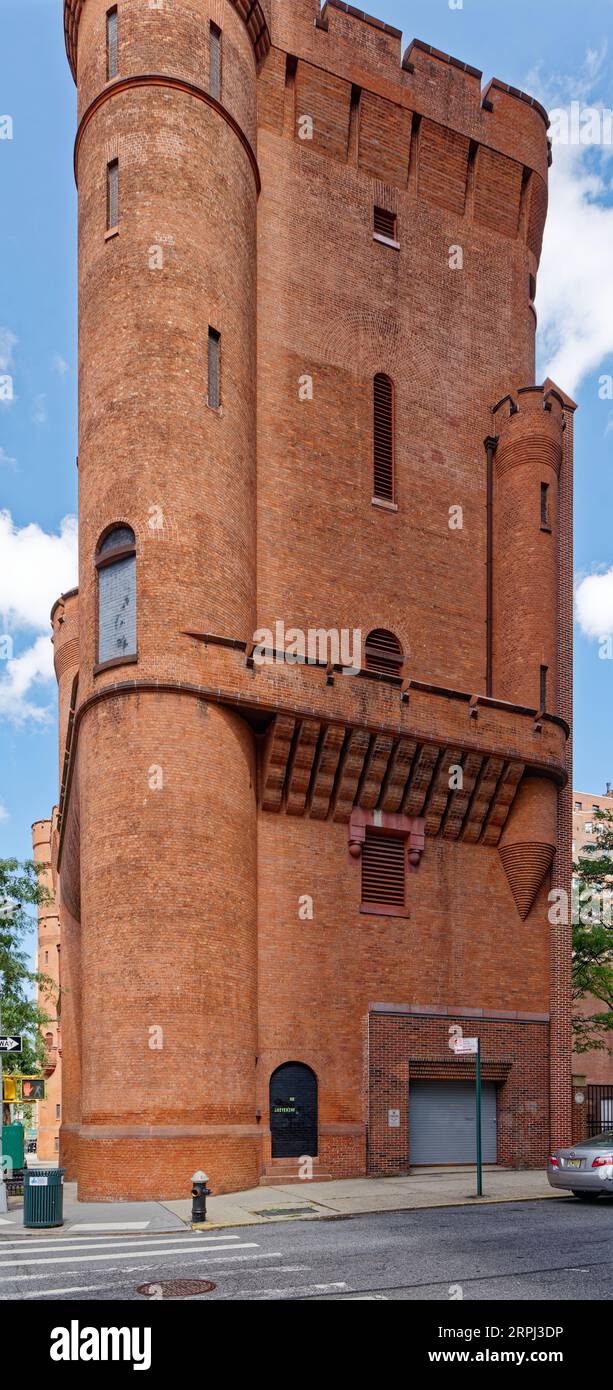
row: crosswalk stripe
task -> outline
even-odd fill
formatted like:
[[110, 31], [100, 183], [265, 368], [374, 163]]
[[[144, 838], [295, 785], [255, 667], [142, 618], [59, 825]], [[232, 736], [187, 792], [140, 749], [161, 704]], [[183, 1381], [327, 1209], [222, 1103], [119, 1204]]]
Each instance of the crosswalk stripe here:
[[[204, 1264], [208, 1267], [216, 1266], [221, 1262], [224, 1266], [242, 1264], [275, 1258], [282, 1258], [282, 1252], [278, 1251], [251, 1255], [211, 1256], [192, 1261], [187, 1252], [168, 1263], [171, 1267], [177, 1265], [183, 1260], [187, 1262], [190, 1269], [195, 1264]], [[121, 1275], [133, 1272], [154, 1269], [159, 1271], [162, 1266], [162, 1260], [146, 1265], [139, 1265], [131, 1267], [122, 1266], [112, 1267], [105, 1272], [110, 1275]], [[46, 1279], [52, 1272], [47, 1271], [42, 1273], [16, 1274], [0, 1277], [0, 1284], [12, 1284], [18, 1282]], [[69, 1269], [64, 1274], [77, 1276], [79, 1271], [75, 1269]]]
[[74, 1249], [84, 1250], [109, 1249], [119, 1248], [124, 1249], [134, 1249], [145, 1246], [149, 1249], [184, 1243], [195, 1248], [200, 1245], [210, 1247], [231, 1241], [239, 1241], [240, 1237], [236, 1235], [225, 1237], [197, 1237], [187, 1235], [168, 1238], [150, 1236], [128, 1239], [118, 1237], [114, 1239], [110, 1237], [99, 1240], [78, 1237], [73, 1241], [61, 1238], [38, 1242], [21, 1241], [8, 1244], [0, 1243], [0, 1254], [5, 1250], [11, 1255], [18, 1254], [27, 1260], [29, 1250], [36, 1254], [54, 1250], [64, 1251]]
[[[165, 1251], [154, 1252], [151, 1247], [142, 1251], [132, 1250], [127, 1250], [123, 1253], [116, 1251], [100, 1254], [78, 1256], [71, 1254], [55, 1257], [32, 1260], [16, 1260], [0, 1261], [0, 1268], [18, 1267], [24, 1264], [45, 1266], [63, 1264], [93, 1263], [119, 1259], [134, 1258], [149, 1258], [154, 1253], [181, 1253], [189, 1257], [191, 1252], [182, 1246], [170, 1248], [166, 1247]], [[224, 1245], [216, 1248], [224, 1250], [257, 1248], [257, 1242], [245, 1242], [233, 1247]], [[0, 1282], [8, 1282], [3, 1277]]]
[[[112, 1285], [104, 1284], [95, 1286], [74, 1285], [56, 1289], [45, 1289], [23, 1292], [20, 1296], [20, 1300], [31, 1299], [39, 1299], [45, 1297], [57, 1297], [73, 1293], [102, 1292], [108, 1289]], [[267, 1272], [278, 1272], [289, 1273], [308, 1272], [309, 1266], [280, 1266], [267, 1266]], [[7, 1301], [7, 1296], [0, 1296], [0, 1301]], [[217, 1277], [221, 1276], [226, 1271], [219, 1271]], [[244, 1272], [258, 1272], [254, 1270]], [[116, 1289], [116, 1283], [112, 1287]]]
[[145, 1230], [151, 1225], [150, 1221], [141, 1222], [137, 1221], [133, 1222], [127, 1221], [125, 1222], [101, 1222], [83, 1223], [85, 1222], [74, 1223], [71, 1228], [72, 1231], [87, 1231], [91, 1232], [98, 1231], [134, 1231]]

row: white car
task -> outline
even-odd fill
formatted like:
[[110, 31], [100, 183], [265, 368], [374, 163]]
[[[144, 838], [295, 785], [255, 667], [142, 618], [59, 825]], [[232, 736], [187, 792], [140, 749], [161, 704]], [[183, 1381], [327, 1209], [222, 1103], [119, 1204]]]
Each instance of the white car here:
[[595, 1201], [602, 1195], [613, 1195], [613, 1131], [609, 1130], [568, 1148], [560, 1148], [550, 1155], [547, 1168], [548, 1181], [552, 1187], [571, 1191], [578, 1199], [585, 1201]]

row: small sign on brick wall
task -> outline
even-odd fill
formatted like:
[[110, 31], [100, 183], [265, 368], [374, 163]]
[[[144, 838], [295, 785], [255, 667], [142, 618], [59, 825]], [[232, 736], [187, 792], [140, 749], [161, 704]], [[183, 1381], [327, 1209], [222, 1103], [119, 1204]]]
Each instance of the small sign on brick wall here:
[[388, 1124], [389, 1128], [400, 1128], [400, 1110], [396, 1109], [388, 1109]]

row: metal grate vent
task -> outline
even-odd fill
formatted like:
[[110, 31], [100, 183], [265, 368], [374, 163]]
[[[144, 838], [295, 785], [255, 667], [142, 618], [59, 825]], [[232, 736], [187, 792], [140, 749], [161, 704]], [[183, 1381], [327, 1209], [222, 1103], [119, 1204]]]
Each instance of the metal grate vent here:
[[366, 637], [365, 650], [365, 661], [366, 669], [388, 675], [401, 676], [403, 660], [403, 651], [400, 643], [396, 636], [387, 630], [375, 630]]
[[396, 214], [382, 208], [374, 207], [374, 231], [376, 235], [381, 236], [395, 242], [397, 239], [397, 219]]
[[375, 910], [379, 907], [405, 909], [405, 881], [406, 841], [404, 837], [380, 833], [367, 829], [366, 838], [362, 850], [362, 904], [371, 906]]
[[382, 373], [374, 377], [374, 496], [381, 500], [394, 501], [395, 486], [394, 473], [394, 386], [390, 378]]

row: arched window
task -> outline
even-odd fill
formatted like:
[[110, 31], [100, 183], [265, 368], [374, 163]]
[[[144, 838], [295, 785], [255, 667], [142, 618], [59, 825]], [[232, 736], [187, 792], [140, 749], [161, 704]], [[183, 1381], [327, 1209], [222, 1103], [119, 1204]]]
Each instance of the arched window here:
[[374, 379], [374, 413], [373, 438], [374, 498], [394, 503], [395, 497], [395, 453], [394, 430], [394, 383], [386, 374], [377, 374]]
[[107, 532], [99, 543], [96, 555], [96, 565], [98, 572], [98, 665], [136, 658], [137, 651], [136, 632], [136, 543], [134, 531], [126, 525], [118, 525]]
[[404, 656], [402, 647], [397, 637], [391, 632], [382, 629], [373, 631], [366, 637], [365, 650], [365, 669], [388, 675], [401, 676]]

